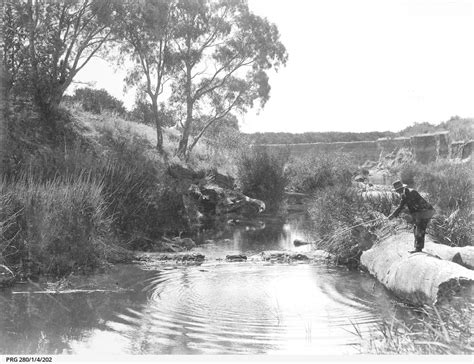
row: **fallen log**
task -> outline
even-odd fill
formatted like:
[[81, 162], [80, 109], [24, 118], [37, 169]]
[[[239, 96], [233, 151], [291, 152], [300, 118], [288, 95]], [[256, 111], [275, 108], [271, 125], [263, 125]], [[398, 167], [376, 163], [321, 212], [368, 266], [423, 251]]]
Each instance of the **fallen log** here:
[[429, 241], [425, 243], [424, 250], [428, 253], [439, 256], [442, 259], [454, 262], [463, 266], [469, 269], [474, 269], [474, 246], [456, 247], [451, 247], [446, 245], [434, 243]]
[[412, 304], [434, 304], [449, 300], [455, 296], [464, 296], [471, 297], [474, 280], [474, 272], [454, 262], [442, 259], [436, 252], [435, 243], [427, 244], [431, 249], [420, 253], [409, 253], [413, 248], [413, 234], [409, 232], [402, 232], [376, 243], [372, 248], [362, 253], [360, 260], [362, 266], [378, 279], [384, 286], [401, 299]]

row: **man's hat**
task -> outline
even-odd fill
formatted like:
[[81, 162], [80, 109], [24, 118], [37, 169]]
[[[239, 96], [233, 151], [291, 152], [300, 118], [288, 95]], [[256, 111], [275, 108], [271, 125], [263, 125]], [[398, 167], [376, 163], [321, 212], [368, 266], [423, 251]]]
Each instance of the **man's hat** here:
[[402, 183], [400, 180], [393, 182], [393, 187], [395, 191], [396, 191], [405, 187], [407, 187], [407, 185]]

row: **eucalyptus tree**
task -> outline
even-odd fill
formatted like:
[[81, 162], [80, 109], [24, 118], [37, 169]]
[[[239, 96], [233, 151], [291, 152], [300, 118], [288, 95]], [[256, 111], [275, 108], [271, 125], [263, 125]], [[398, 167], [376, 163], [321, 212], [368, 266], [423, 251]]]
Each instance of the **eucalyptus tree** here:
[[30, 95], [33, 99], [43, 110], [48, 111], [56, 107], [60, 102], [65, 92], [75, 77], [101, 49], [110, 38], [111, 32], [109, 25], [110, 17], [110, 3], [106, 0], [64, 0], [60, 1], [38, 0], [17, 1], [5, 0], [5, 8], [3, 13], [4, 41], [3, 61], [9, 76], [8, 89], [17, 95]]
[[[264, 107], [269, 98], [270, 89], [268, 71], [286, 64], [287, 52], [281, 41], [277, 26], [266, 19], [251, 13], [246, 0], [177, 0], [173, 8], [173, 43], [179, 68], [176, 73], [172, 89], [172, 102], [182, 106], [185, 117], [177, 153], [181, 157], [187, 157], [199, 140], [212, 125], [226, 118], [230, 113], [246, 111], [258, 102], [260, 107]], [[189, 141], [195, 120], [203, 120], [201, 129]]]
[[[128, 71], [125, 81], [127, 87], [138, 87], [138, 93], [147, 95], [149, 99], [154, 122], [156, 126], [157, 139], [156, 148], [163, 153], [163, 139], [162, 132], [163, 122], [160, 110], [159, 96], [163, 93], [165, 84], [169, 79], [173, 71], [173, 58], [170, 43], [172, 35], [172, 13], [173, 1], [165, 0], [146, 0], [137, 2], [127, 1], [116, 4], [116, 21], [114, 27], [114, 32], [117, 37], [120, 56], [125, 55], [129, 57], [118, 59], [125, 64]], [[126, 64], [125, 59], [132, 59], [132, 64]]]

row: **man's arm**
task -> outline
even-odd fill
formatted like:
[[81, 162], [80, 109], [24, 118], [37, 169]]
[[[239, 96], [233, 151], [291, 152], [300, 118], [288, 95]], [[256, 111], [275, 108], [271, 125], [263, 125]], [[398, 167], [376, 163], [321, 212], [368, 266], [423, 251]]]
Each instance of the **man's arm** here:
[[401, 212], [403, 208], [406, 204], [406, 197], [407, 196], [403, 195], [399, 206], [397, 207], [393, 213], [388, 216], [389, 219], [391, 219], [398, 216], [400, 212]]

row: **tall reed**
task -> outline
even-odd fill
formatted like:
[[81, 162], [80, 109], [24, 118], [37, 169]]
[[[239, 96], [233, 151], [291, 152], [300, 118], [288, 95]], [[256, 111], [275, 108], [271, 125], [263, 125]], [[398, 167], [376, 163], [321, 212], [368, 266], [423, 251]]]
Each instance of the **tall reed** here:
[[106, 215], [106, 205], [102, 195], [103, 185], [91, 179], [89, 175], [81, 175], [80, 178], [74, 179], [59, 177], [42, 183], [28, 176], [14, 182], [0, 181], [0, 199], [4, 202], [0, 211], [1, 231], [0, 243], [1, 259], [6, 263], [34, 275], [45, 273], [61, 276], [69, 273], [78, 268], [96, 268], [106, 259], [111, 243], [109, 239], [111, 219]]

